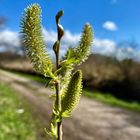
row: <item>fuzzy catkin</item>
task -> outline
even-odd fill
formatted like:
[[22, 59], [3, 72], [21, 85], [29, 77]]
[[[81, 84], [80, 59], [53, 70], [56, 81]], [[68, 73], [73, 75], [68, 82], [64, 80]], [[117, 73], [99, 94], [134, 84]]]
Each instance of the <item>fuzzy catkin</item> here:
[[52, 75], [52, 63], [50, 58], [49, 57], [48, 53], [46, 51], [46, 46], [43, 40], [42, 32], [41, 27], [41, 20], [40, 18], [41, 10], [38, 4], [33, 4], [26, 9], [21, 21], [21, 30], [23, 41], [23, 45], [25, 46], [27, 53], [28, 57], [30, 58], [32, 63], [33, 63], [34, 67], [36, 70], [37, 71], [45, 76], [47, 76], [51, 77]]
[[81, 37], [80, 41], [78, 46], [74, 48], [73, 46], [73, 48], [69, 48], [66, 54], [63, 58], [63, 60], [64, 60], [68, 61], [66, 63], [71, 65], [80, 64], [85, 61], [88, 57], [91, 51], [91, 49], [93, 41], [93, 30], [90, 24], [88, 22], [84, 27]]
[[78, 64], [86, 60], [88, 57], [90, 53], [91, 47], [93, 40], [93, 33], [92, 28], [89, 23], [87, 23], [84, 28], [83, 32], [82, 33], [81, 39], [79, 45], [75, 50], [76, 55], [75, 56]]
[[71, 113], [77, 105], [80, 99], [81, 94], [82, 90], [82, 72], [79, 70], [74, 73], [68, 86], [68, 88], [66, 92], [62, 97], [61, 105], [62, 107], [62, 114], [71, 114]]
[[61, 70], [59, 75], [61, 82], [60, 89], [60, 93], [63, 94], [65, 93], [68, 87], [68, 85], [70, 81], [72, 74], [72, 72], [73, 68], [69, 66], [70, 67], [65, 67], [63, 68], [62, 66], [62, 70]]

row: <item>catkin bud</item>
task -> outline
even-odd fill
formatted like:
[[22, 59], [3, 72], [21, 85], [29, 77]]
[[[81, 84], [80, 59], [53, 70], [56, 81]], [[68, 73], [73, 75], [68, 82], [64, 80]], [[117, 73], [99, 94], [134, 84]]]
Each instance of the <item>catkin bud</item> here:
[[60, 41], [63, 35], [64, 35], [64, 31], [63, 27], [60, 23], [60, 18], [63, 16], [64, 12], [63, 10], [62, 10], [58, 12], [56, 16], [56, 21], [58, 34], [58, 40]]
[[63, 16], [64, 12], [65, 11], [61, 10], [57, 13], [56, 18], [56, 23], [59, 24], [59, 21], [62, 16]]
[[73, 75], [69, 84], [68, 87], [67, 91], [62, 97], [61, 106], [62, 108], [61, 112], [62, 110], [62, 116], [66, 116], [70, 114], [71, 114], [71, 113], [77, 105], [80, 99], [82, 88], [82, 73], [79, 69], [78, 71], [76, 71]]

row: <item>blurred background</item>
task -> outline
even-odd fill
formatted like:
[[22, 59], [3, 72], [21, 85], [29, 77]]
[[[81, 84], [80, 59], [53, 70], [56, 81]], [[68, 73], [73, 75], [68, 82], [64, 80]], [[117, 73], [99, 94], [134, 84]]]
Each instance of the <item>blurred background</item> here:
[[33, 3], [39, 3], [42, 9], [42, 33], [48, 50], [53, 60], [55, 60], [54, 52], [52, 50], [52, 46], [57, 38], [55, 19], [55, 15], [59, 10], [63, 9], [65, 12], [61, 22], [65, 30], [65, 34], [62, 41], [60, 55], [63, 56], [69, 47], [77, 45], [80, 39], [81, 33], [84, 25], [88, 22], [91, 24], [94, 30], [94, 42], [92, 48], [92, 52], [87, 61], [74, 69], [82, 69], [83, 73], [83, 96], [78, 107], [73, 114], [73, 117], [64, 121], [64, 140], [139, 140], [140, 138], [140, 53], [140, 32], [139, 28], [140, 22], [140, 0], [74, 0], [69, 1], [61, 0], [32, 0], [28, 1], [8, 0], [0, 0], [0, 124], [0, 140], [34, 140], [38, 139], [42, 140], [46, 139], [45, 133], [43, 128], [48, 126], [51, 114], [51, 109], [52, 105], [50, 102], [49, 96], [53, 92], [48, 88], [44, 88], [45, 84], [48, 81], [43, 76], [35, 72], [29, 60], [26, 56], [25, 50], [21, 43], [20, 36], [20, 21], [25, 8]]

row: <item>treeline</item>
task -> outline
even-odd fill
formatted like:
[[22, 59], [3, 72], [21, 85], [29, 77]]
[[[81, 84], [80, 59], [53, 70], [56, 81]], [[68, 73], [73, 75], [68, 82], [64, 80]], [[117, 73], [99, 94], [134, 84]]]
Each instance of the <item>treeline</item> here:
[[[84, 86], [92, 89], [101, 91], [104, 93], [110, 93], [116, 96], [116, 97], [134, 101], [140, 101], [140, 62], [137, 62], [131, 59], [127, 59], [120, 61], [114, 58], [101, 55], [97, 54], [93, 54], [88, 58], [89, 59], [80, 66], [75, 69], [81, 68], [83, 72], [84, 84]], [[36, 73], [33, 69], [28, 59], [19, 55], [14, 54], [10, 53], [6, 52], [8, 53], [1, 53], [0, 56], [0, 67], [6, 69], [14, 70], [18, 71], [32, 74], [36, 74]]]
[[140, 101], [140, 63], [135, 61], [131, 59], [127, 59], [120, 61], [117, 60], [117, 59], [97, 54], [92, 54], [86, 62], [82, 65], [79, 67], [82, 69], [84, 76], [84, 86], [89, 87], [96, 90], [100, 90], [106, 93], [107, 92], [114, 94], [117, 97], [122, 98], [128, 100], [133, 100]]

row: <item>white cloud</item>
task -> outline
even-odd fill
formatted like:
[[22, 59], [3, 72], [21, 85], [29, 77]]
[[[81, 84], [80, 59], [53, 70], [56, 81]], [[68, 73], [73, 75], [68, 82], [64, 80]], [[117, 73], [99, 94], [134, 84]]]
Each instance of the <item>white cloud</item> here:
[[45, 41], [48, 42], [54, 43], [56, 41], [57, 37], [57, 36], [56, 32], [52, 31], [49, 31], [49, 32], [44, 28], [43, 27], [42, 31], [44, 38]]
[[96, 38], [95, 37], [94, 42], [93, 52], [95, 52], [105, 55], [109, 55], [107, 56], [112, 55], [113, 55], [116, 49], [116, 43], [114, 41], [107, 39], [102, 39]]
[[118, 28], [116, 24], [114, 23], [116, 22], [111, 21], [107, 21], [101, 26], [104, 28], [111, 31], [115, 31], [119, 29]]
[[18, 33], [16, 32], [11, 31], [6, 29], [6, 30], [1, 31], [0, 34], [0, 45], [5, 45], [3, 44], [11, 45], [12, 43], [12, 46], [19, 46], [20, 42], [19, 41]]
[[6, 30], [1, 30], [0, 35], [0, 52], [8, 50], [14, 52], [15, 52], [15, 51], [20, 53], [21, 52], [19, 48], [20, 48], [20, 42], [18, 33], [10, 30], [8, 29], [4, 29]]
[[69, 43], [70, 45], [74, 45], [78, 43], [80, 39], [80, 36], [82, 35], [78, 34], [73, 34], [68, 30], [66, 30], [62, 41], [65, 43]]
[[132, 48], [120, 48], [116, 50], [116, 58], [119, 58], [117, 59], [122, 60], [126, 58], [135, 58], [135, 55], [138, 53]]
[[136, 49], [130, 46], [126, 47], [126, 46], [123, 47], [122, 45], [121, 47], [117, 45], [114, 41], [107, 39], [103, 39], [95, 38], [94, 43], [93, 52], [96, 53], [103, 54], [103, 55], [116, 57], [118, 60], [122, 60], [128, 58], [128, 59], [131, 58], [137, 60], [139, 60], [140, 62], [140, 50], [136, 50]]
[[[94, 41], [92, 48], [93, 52], [93, 53], [97, 53], [109, 56], [111, 56], [115, 57], [120, 60], [127, 58], [132, 58], [138, 60], [140, 60], [140, 50], [136, 50], [136, 49], [130, 46], [126, 47], [122, 46], [118, 47], [115, 41], [108, 39], [95, 38]], [[10, 30], [4, 30], [0, 32], [0, 51], [3, 51], [7, 49], [13, 50], [19, 48], [20, 48], [20, 43], [19, 34]], [[68, 30], [65, 31], [65, 35], [63, 38], [61, 45], [61, 56], [67, 51], [68, 47], [77, 45], [80, 39], [81, 34], [80, 33], [74, 34]], [[52, 49], [52, 47], [57, 38], [57, 33], [54, 31], [48, 31], [44, 28], [43, 30], [43, 34], [45, 42], [47, 43], [48, 49], [52, 57], [54, 57], [54, 53]]]

